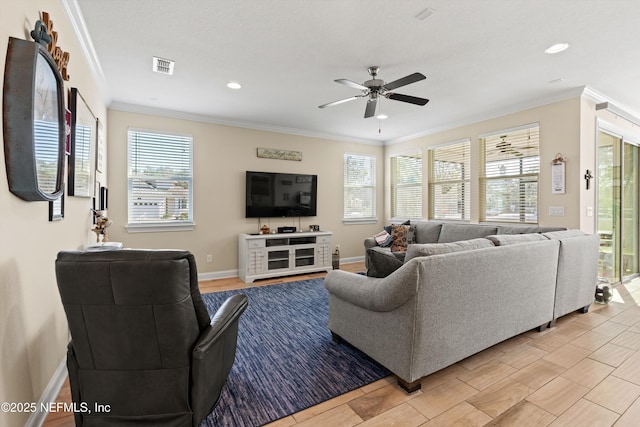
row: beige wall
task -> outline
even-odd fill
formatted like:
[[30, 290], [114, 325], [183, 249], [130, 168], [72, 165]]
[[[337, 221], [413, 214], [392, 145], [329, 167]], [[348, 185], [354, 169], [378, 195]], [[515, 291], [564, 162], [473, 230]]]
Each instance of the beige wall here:
[[[424, 160], [427, 158], [427, 148], [449, 142], [470, 138], [471, 142], [471, 194], [478, 194], [479, 158], [479, 136], [485, 134], [533, 123], [540, 123], [540, 141], [541, 170], [539, 180], [539, 224], [545, 226], [564, 226], [572, 228], [580, 228], [581, 170], [580, 108], [581, 96], [571, 99], [507, 115], [387, 146], [385, 152], [385, 164], [389, 163], [390, 157], [402, 153], [422, 151]], [[566, 166], [566, 194], [551, 194], [551, 161], [559, 151], [568, 159]], [[471, 197], [471, 222], [479, 222], [479, 201], [477, 197]], [[551, 207], [564, 207], [565, 216], [549, 216], [549, 209]], [[427, 200], [425, 188], [423, 215], [426, 217]], [[389, 186], [389, 171], [387, 167], [385, 174], [385, 183]], [[386, 205], [385, 212], [389, 215], [390, 210], [389, 201], [385, 201]], [[427, 169], [425, 160], [424, 174], [426, 178]]]
[[[57, 251], [80, 248], [96, 236], [91, 231], [90, 198], [66, 197], [64, 221], [48, 222], [48, 202], [25, 202], [10, 193], [3, 166], [0, 175], [0, 204], [2, 208], [0, 220], [0, 350], [0, 402], [37, 402], [60, 363], [64, 360], [68, 339], [66, 319], [61, 305], [54, 274], [54, 261]], [[77, 87], [97, 116], [105, 120], [106, 111], [74, 33], [59, 2], [47, 0], [0, 0], [0, 75], [4, 75], [6, 52], [9, 36], [31, 40], [29, 34], [43, 10], [49, 13], [59, 34], [58, 45], [70, 53], [69, 72], [71, 80], [65, 83], [67, 88]], [[12, 414], [0, 412], [0, 426], [23, 426], [30, 413]], [[106, 176], [100, 176], [101, 181], [106, 182]]]
[[[162, 248], [180, 248], [190, 250], [196, 256], [199, 274], [209, 277], [207, 273], [220, 276], [237, 274], [238, 233], [256, 233], [260, 226], [257, 219], [245, 219], [245, 170], [318, 174], [318, 217], [262, 220], [272, 228], [291, 225], [307, 230], [310, 224], [319, 224], [321, 229], [334, 232], [333, 245], [340, 245], [342, 258], [363, 257], [363, 239], [380, 231], [382, 224], [343, 225], [343, 156], [345, 152], [376, 155], [378, 181], [377, 204], [378, 217], [383, 219], [382, 147], [378, 146], [241, 128], [222, 125], [113, 110], [109, 110], [108, 122], [109, 132], [109, 215], [114, 223], [109, 230], [111, 240], [123, 242], [127, 247]], [[127, 131], [128, 127], [192, 134], [194, 143], [194, 230], [153, 233], [128, 233], [125, 227], [127, 223]], [[258, 158], [255, 151], [259, 147], [302, 151], [302, 162]], [[211, 254], [214, 262], [206, 263], [206, 254]]]

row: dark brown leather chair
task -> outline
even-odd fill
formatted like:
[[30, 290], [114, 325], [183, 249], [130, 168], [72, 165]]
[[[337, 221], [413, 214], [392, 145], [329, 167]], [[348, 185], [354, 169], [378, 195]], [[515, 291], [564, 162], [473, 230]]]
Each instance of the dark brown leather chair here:
[[197, 426], [211, 411], [217, 402], [235, 359], [239, 318], [249, 304], [245, 295], [236, 295], [226, 300], [211, 320], [198, 289], [195, 259], [189, 252], [173, 250], [118, 250], [99, 252], [59, 252], [56, 262], [57, 282], [69, 325], [72, 341], [68, 344], [67, 364], [77, 426], [129, 426], [133, 425], [164, 426]]

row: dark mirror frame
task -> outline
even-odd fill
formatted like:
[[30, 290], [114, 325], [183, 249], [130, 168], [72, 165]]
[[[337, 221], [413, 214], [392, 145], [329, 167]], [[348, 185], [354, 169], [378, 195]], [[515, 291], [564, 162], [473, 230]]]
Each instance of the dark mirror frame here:
[[68, 189], [67, 193], [69, 196], [84, 197], [94, 197], [96, 157], [97, 131], [97, 119], [80, 93], [77, 88], [71, 88], [69, 99], [69, 109], [71, 112], [71, 130], [69, 164], [68, 177]]
[[[11, 37], [9, 38], [5, 68], [2, 109], [5, 161], [9, 189], [12, 193], [26, 201], [55, 201], [62, 195], [64, 183], [65, 133], [65, 111], [63, 79], [55, 63], [45, 47], [37, 43]], [[37, 78], [37, 66], [39, 57], [46, 62], [45, 68], [55, 80], [55, 100], [57, 104], [57, 110], [48, 122], [57, 124], [57, 137], [45, 142], [50, 146], [40, 145], [36, 152], [36, 123], [34, 114], [43, 103], [41, 82]], [[40, 187], [38, 179], [38, 167], [55, 167], [51, 177], [54, 181], [52, 191], [45, 191]], [[37, 158], [38, 153], [44, 153], [46, 158]], [[52, 157], [55, 164], [51, 165]]]

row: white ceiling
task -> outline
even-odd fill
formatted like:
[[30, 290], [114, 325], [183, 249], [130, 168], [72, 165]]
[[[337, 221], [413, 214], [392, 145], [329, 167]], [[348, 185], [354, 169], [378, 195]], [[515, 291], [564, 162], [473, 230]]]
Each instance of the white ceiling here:
[[[140, 111], [167, 110], [162, 113], [242, 126], [360, 141], [392, 142], [578, 95], [585, 88], [636, 115], [640, 110], [640, 0], [127, 0], [66, 0], [66, 4], [83, 18], [94, 49], [96, 69], [103, 73], [105, 98], [112, 108]], [[384, 99], [380, 108], [390, 117], [384, 121], [363, 118], [366, 101], [362, 99], [320, 110], [318, 105], [360, 94], [359, 90], [335, 83], [333, 79], [344, 78], [361, 83], [370, 78], [366, 68], [373, 65], [382, 67], [377, 77], [389, 82], [418, 71], [426, 75], [428, 79], [394, 90], [399, 93], [431, 99], [425, 107]], [[153, 55], [176, 61], [174, 76], [160, 75], [151, 71]], [[570, 42], [569, 50], [555, 55], [544, 54], [544, 49], [557, 42]], [[436, 12], [422, 21], [414, 16], [428, 7]], [[225, 86], [230, 80], [242, 83], [242, 90], [231, 90]]]

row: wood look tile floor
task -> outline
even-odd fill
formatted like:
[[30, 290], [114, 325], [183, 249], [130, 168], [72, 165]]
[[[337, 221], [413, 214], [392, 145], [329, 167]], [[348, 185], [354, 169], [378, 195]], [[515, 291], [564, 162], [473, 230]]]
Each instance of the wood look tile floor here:
[[[451, 426], [601, 426], [640, 427], [640, 278], [616, 286], [613, 301], [606, 305], [592, 304], [588, 314], [572, 313], [558, 320], [556, 326], [542, 332], [530, 331], [503, 342], [427, 377], [422, 382], [422, 390], [408, 395], [398, 387], [395, 377], [391, 376], [279, 420], [268, 425], [272, 427], [297, 426], [410, 426], [440, 427]], [[247, 287], [237, 278], [200, 282], [202, 293]], [[72, 414], [58, 413], [49, 415], [43, 424], [47, 427], [74, 426]], [[257, 281], [254, 285], [261, 286], [325, 276], [323, 272], [305, 275]], [[59, 392], [58, 401], [71, 402], [68, 381]], [[356, 272], [365, 269], [362, 263], [341, 265], [344, 270]]]

